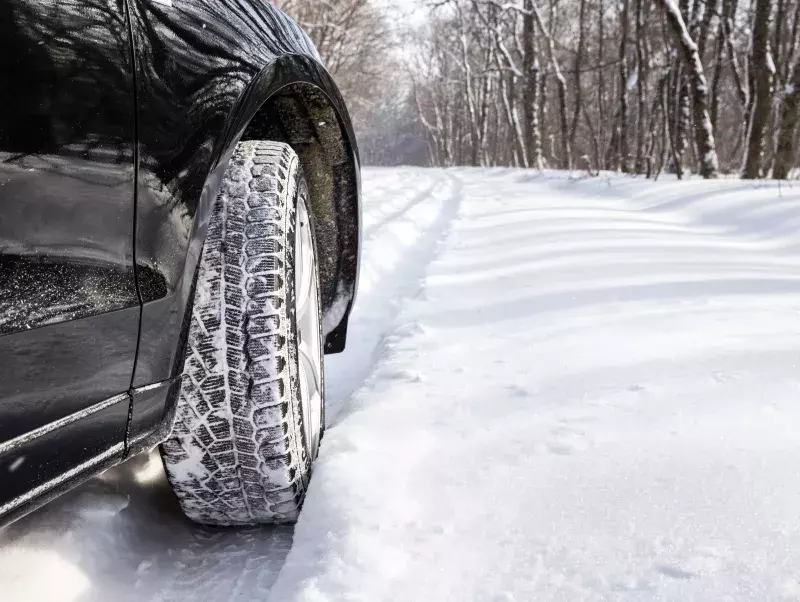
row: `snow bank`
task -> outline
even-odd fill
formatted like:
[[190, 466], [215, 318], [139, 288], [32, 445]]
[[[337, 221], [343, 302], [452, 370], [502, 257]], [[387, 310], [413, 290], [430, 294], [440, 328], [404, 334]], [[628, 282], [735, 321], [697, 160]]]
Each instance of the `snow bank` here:
[[800, 490], [797, 398], [800, 393], [800, 197], [798, 189], [733, 181], [648, 182], [616, 177], [577, 181], [560, 174], [529, 175], [513, 170], [451, 172], [463, 185], [459, 209], [419, 288], [420, 294], [406, 302], [366, 384], [342, 410], [336, 426], [330, 430], [291, 552], [269, 599], [284, 600], [747, 600], [797, 599], [800, 594]]

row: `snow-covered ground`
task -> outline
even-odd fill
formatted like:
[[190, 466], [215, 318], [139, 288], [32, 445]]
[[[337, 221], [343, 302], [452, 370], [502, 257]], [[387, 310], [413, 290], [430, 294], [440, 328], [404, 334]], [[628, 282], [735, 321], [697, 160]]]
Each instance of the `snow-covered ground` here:
[[133, 459], [0, 533], [0, 599], [12, 601], [340, 601], [468, 601], [595, 600], [746, 601], [800, 600], [800, 188], [771, 183], [646, 181], [613, 176], [590, 179], [508, 170], [371, 170], [365, 172], [364, 258], [359, 298], [347, 353], [328, 359], [330, 424], [303, 514], [297, 527], [231, 531], [196, 528], [181, 519], [156, 457]]

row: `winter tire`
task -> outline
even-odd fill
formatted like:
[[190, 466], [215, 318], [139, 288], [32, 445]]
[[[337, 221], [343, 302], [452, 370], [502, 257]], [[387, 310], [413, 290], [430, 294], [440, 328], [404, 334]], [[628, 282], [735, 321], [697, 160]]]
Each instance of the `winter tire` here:
[[285, 144], [266, 142], [243, 142], [236, 148], [215, 204], [198, 272], [193, 309], [190, 320], [176, 426], [161, 450], [168, 477], [185, 514], [197, 523], [223, 526], [294, 522], [299, 515], [324, 426], [324, 392], [317, 254], [312, 219], [307, 206], [307, 188], [296, 154]]

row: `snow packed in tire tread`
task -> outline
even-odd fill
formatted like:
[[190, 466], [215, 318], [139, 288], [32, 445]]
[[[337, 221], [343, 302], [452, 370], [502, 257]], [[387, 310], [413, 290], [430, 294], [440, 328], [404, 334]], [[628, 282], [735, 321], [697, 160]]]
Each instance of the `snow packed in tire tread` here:
[[301, 414], [297, 370], [297, 343], [294, 325], [294, 248], [297, 195], [308, 195], [295, 152], [284, 143], [244, 142], [239, 145], [229, 165], [212, 216], [198, 274], [197, 290], [190, 324], [176, 426], [170, 439], [161, 446], [168, 477], [186, 515], [196, 522], [222, 526], [261, 523], [287, 523], [296, 521], [310, 477], [311, 457], [307, 450]]

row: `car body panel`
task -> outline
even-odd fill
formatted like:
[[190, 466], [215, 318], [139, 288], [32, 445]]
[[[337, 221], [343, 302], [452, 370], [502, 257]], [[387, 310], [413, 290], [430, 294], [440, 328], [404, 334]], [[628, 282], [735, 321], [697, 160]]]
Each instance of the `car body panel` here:
[[[358, 163], [355, 139], [347, 112], [336, 85], [320, 63], [312, 43], [292, 20], [264, 0], [238, 2], [231, 0], [173, 0], [168, 6], [155, 0], [130, 0], [131, 20], [135, 53], [139, 110], [138, 137], [140, 150], [136, 246], [137, 268], [159, 276], [139, 279], [143, 306], [140, 346], [134, 383], [136, 387], [174, 377], [182, 360], [179, 342], [193, 290], [194, 279], [212, 205], [229, 158], [245, 130], [264, 103], [287, 86], [302, 83], [318, 88], [333, 108], [351, 152], [347, 162], [357, 181]], [[351, 266], [340, 269], [344, 283], [339, 288], [352, 304], [357, 273], [358, 235], [355, 227]], [[354, 182], [349, 204], [358, 206], [358, 181]], [[340, 315], [343, 348], [348, 310]], [[357, 215], [349, 220], [357, 225]]]
[[91, 467], [108, 460], [122, 460], [124, 453], [124, 440], [130, 401], [128, 394], [121, 394], [23, 436], [0, 445], [0, 469], [3, 475], [3, 486], [0, 490], [0, 517], [15, 511], [22, 510], [37, 498], [60, 486], [65, 480], [64, 475], [73, 472], [78, 474], [88, 472]]
[[134, 213], [134, 182], [135, 104], [131, 99], [134, 90], [133, 67], [123, 0], [86, 0], [66, 2], [55, 0], [6, 0], [0, 7], [0, 87], [3, 91], [0, 118], [0, 183], [2, 187], [2, 217], [0, 221], [0, 276], [4, 284], [0, 301], [0, 334], [7, 334], [138, 305], [134, 276], [131, 225]]
[[37, 328], [0, 337], [0, 417], [0, 444], [73, 414], [122, 392], [127, 392], [130, 383], [132, 364], [136, 351], [136, 341], [129, 336], [130, 331], [138, 329], [139, 311], [135, 310], [123, 310]]
[[136, 354], [140, 308], [133, 261], [135, 107], [132, 57], [124, 0], [4, 0], [0, 5], [0, 359], [0, 508], [17, 507], [20, 496], [95, 460], [124, 441], [130, 405], [123, 398], [99, 412], [88, 412], [91, 408], [129, 390]]

